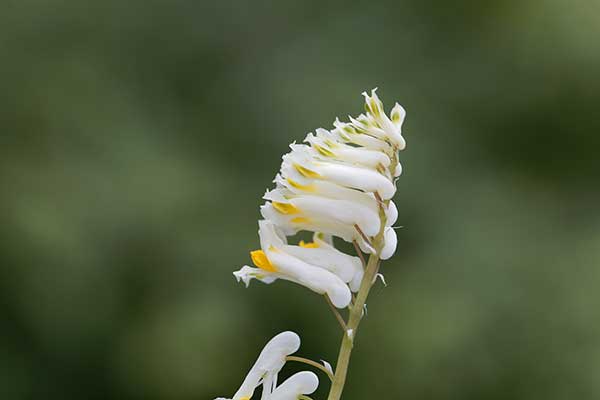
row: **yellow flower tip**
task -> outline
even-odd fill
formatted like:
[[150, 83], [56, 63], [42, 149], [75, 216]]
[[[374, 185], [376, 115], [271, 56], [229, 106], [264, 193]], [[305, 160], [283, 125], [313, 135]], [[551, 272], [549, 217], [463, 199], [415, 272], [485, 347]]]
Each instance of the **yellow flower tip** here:
[[339, 133], [340, 137], [342, 137], [343, 140], [347, 141], [351, 141], [351, 137], [346, 134], [340, 131]]
[[274, 208], [278, 211], [283, 214], [289, 215], [290, 214], [296, 214], [300, 212], [300, 210], [292, 204], [290, 203], [284, 203], [273, 201], [272, 204]]
[[302, 240], [299, 242], [299, 246], [305, 248], [318, 248], [319, 246], [319, 244], [314, 242], [309, 242], [307, 243]]
[[328, 139], [327, 139], [324, 141], [327, 146], [331, 148], [333, 148], [337, 147], [337, 144], [334, 142]]
[[245, 396], [243, 397], [241, 397], [240, 400], [250, 400], [251, 398], [252, 397]]
[[355, 134], [356, 132], [356, 130], [350, 125], [345, 125], [342, 129], [346, 132], [351, 134]]
[[287, 178], [287, 181], [290, 185], [291, 186], [297, 189], [308, 192], [315, 192], [316, 190], [314, 186], [315, 185], [302, 185], [299, 183], [289, 178]]
[[298, 164], [294, 164], [294, 168], [302, 175], [305, 177], [310, 178], [319, 178], [322, 176], [316, 172], [302, 166]]
[[372, 110], [372, 114], [376, 117], [379, 117], [381, 113], [381, 106], [375, 99], [371, 99], [371, 104], [370, 106]]
[[290, 220], [292, 221], [289, 222], [296, 224], [306, 224], [310, 222], [311, 221], [307, 218], [303, 217], [296, 217]]
[[318, 145], [317, 144], [313, 144], [313, 147], [322, 155], [328, 157], [335, 157], [335, 155], [333, 152], [326, 148]]
[[273, 272], [277, 272], [277, 268], [271, 264], [265, 253], [261, 250], [255, 250], [250, 252], [250, 255], [253, 262], [257, 267], [266, 271]]

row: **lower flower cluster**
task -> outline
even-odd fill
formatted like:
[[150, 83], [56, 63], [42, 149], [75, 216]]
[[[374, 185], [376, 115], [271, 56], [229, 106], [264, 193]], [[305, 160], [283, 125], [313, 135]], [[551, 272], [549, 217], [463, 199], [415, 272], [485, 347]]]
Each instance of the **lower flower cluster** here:
[[218, 398], [214, 400], [250, 400], [258, 387], [262, 385], [262, 400], [297, 400], [300, 396], [311, 394], [317, 389], [319, 382], [318, 378], [313, 372], [305, 371], [297, 373], [284, 381], [281, 385], [277, 385], [278, 374], [286, 362], [286, 357], [296, 352], [300, 346], [300, 339], [297, 334], [289, 331], [279, 334], [270, 340], [266, 345], [240, 387], [232, 399]]

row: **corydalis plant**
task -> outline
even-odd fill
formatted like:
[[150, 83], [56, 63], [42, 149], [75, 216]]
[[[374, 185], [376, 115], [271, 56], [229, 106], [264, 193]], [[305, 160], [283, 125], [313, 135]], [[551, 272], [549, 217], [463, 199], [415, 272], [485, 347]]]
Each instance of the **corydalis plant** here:
[[[379, 274], [380, 261], [390, 258], [396, 250], [397, 238], [392, 225], [396, 222], [398, 211], [392, 200], [396, 190], [395, 180], [402, 173], [397, 153], [405, 148], [405, 141], [400, 131], [406, 112], [397, 102], [388, 118], [374, 89], [370, 95], [364, 92], [366, 113], [355, 118], [349, 117], [349, 122], [335, 121], [333, 130], [319, 129], [307, 135], [303, 144], [291, 144], [291, 152], [284, 154], [280, 172], [275, 177], [276, 188], [266, 192], [261, 212], [264, 219], [258, 222], [261, 249], [250, 252], [254, 267], [244, 266], [233, 274], [248, 286], [253, 278], [269, 284], [279, 279], [292, 281], [325, 296], [343, 331], [343, 335], [335, 371], [326, 362], [322, 364], [292, 355], [300, 346], [300, 338], [290, 331], [279, 334], [268, 343], [232, 400], [249, 400], [257, 387], [262, 386], [262, 400], [289, 400], [306, 399], [319, 386], [315, 373], [305, 371], [296, 374], [277, 387], [277, 375], [287, 361], [299, 361], [323, 371], [332, 381], [328, 400], [340, 400], [345, 382], [353, 343], [364, 312], [369, 292]], [[301, 231], [313, 231], [313, 241], [308, 243], [289, 244], [286, 238]], [[346, 254], [335, 248], [333, 241], [334, 236], [354, 245], [356, 256]], [[337, 310], [346, 308], [348, 312], [347, 319]]]

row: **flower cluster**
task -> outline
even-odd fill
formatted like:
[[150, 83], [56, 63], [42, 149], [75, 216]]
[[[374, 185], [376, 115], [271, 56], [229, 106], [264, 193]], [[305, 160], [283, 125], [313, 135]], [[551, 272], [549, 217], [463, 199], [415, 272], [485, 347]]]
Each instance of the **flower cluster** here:
[[[344, 123], [337, 119], [332, 130], [320, 128], [306, 136], [303, 144], [290, 144], [291, 152], [284, 155], [280, 171], [274, 179], [275, 189], [266, 192], [261, 212], [264, 219], [258, 222], [261, 249], [250, 252], [254, 267], [245, 266], [233, 274], [247, 285], [253, 277], [267, 284], [279, 279], [295, 282], [329, 298], [334, 307], [345, 308], [350, 304], [353, 292], [358, 292], [363, 278], [364, 270], [360, 258], [343, 253], [334, 247], [333, 236], [352, 243], [365, 253], [376, 254], [379, 259], [388, 259], [395, 252], [397, 240], [393, 226], [398, 216], [397, 208], [391, 199], [396, 192], [395, 179], [402, 173], [397, 153], [406, 147], [401, 131], [406, 111], [396, 102], [388, 118], [374, 89], [369, 96], [365, 92], [365, 113]], [[308, 243], [301, 241], [296, 245], [289, 244], [287, 238], [301, 231], [314, 231], [313, 241]]]
[[[370, 287], [378, 274], [379, 260], [389, 259], [396, 250], [397, 240], [393, 226], [399, 214], [392, 198], [396, 191], [395, 180], [402, 173], [397, 153], [406, 147], [401, 132], [405, 111], [398, 103], [394, 106], [389, 117], [384, 113], [383, 106], [374, 89], [370, 95], [365, 93], [365, 113], [344, 123], [337, 119], [332, 130], [319, 129], [307, 135], [303, 144], [292, 143], [290, 152], [284, 156], [280, 171], [274, 179], [275, 188], [264, 193], [265, 204], [260, 208], [263, 219], [258, 222], [261, 248], [250, 253], [254, 267], [244, 266], [234, 274], [238, 281], [243, 281], [247, 287], [253, 278], [268, 284], [280, 278], [297, 283], [326, 296], [344, 332], [335, 374], [328, 363], [320, 364], [301, 357], [292, 356], [300, 347], [300, 338], [294, 332], [284, 332], [274, 337], [265, 347], [232, 400], [250, 400], [256, 389], [262, 386], [262, 400], [306, 400], [317, 389], [319, 381], [314, 373], [307, 371], [299, 372], [278, 385], [276, 377], [287, 361], [298, 361], [323, 370], [332, 381], [329, 400], [339, 400], [344, 386], [355, 331], [359, 325]], [[334, 246], [334, 236], [353, 244], [359, 257], [344, 253]], [[312, 241], [289, 244], [288, 238], [302, 231], [313, 232]], [[350, 308], [346, 322], [336, 308]], [[364, 259], [363, 253], [371, 254], [368, 264]], [[353, 292], [357, 293], [353, 302]]]

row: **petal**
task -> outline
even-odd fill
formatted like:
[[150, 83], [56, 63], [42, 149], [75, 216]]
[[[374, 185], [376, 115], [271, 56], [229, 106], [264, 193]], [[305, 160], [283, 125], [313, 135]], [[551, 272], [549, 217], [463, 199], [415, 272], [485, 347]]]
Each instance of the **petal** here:
[[277, 278], [276, 274], [274, 274], [259, 268], [255, 268], [245, 265], [239, 270], [232, 273], [238, 282], [242, 281], [242, 282], [248, 287], [252, 279], [256, 279], [261, 281], [266, 284], [269, 284], [275, 281]]
[[371, 244], [366, 242], [362, 237], [363, 236], [357, 235], [359, 236], [355, 239], [359, 246], [362, 252], [367, 254], [371, 254], [375, 253], [375, 249], [371, 246]]
[[369, 192], [378, 192], [384, 200], [390, 199], [395, 193], [395, 188], [393, 183], [379, 172], [369, 169], [357, 166], [353, 166], [342, 164], [320, 162], [314, 164], [316, 172], [324, 178], [340, 185]]
[[293, 375], [281, 384], [271, 395], [268, 399], [271, 400], [297, 400], [300, 395], [308, 395], [313, 393], [317, 390], [319, 383], [318, 377], [313, 372], [303, 371]]
[[[397, 125], [386, 115], [383, 109], [383, 105], [376, 93], [376, 88], [372, 92], [370, 97], [365, 93], [363, 93], [366, 103], [366, 108], [368, 112], [368, 117], [372, 118], [376, 124], [385, 132], [386, 138], [390, 140], [400, 150], [405, 148], [405, 141], [401, 134], [401, 123]], [[395, 105], [395, 110], [392, 110], [392, 115], [397, 118], [400, 111]]]
[[395, 171], [394, 169], [393, 176], [395, 177], [399, 177], [402, 173], [402, 167], [400, 163], [399, 162], [396, 166]]
[[392, 109], [390, 114], [392, 122], [400, 129], [404, 121], [406, 115], [406, 111], [405, 110], [399, 103], [395, 103], [394, 107]]
[[259, 236], [261, 244], [261, 248], [267, 249], [271, 246], [280, 247], [287, 245], [287, 240], [286, 238], [277, 227], [276, 225], [269, 221], [263, 220], [259, 220]]
[[324, 238], [322, 233], [315, 233], [313, 236], [313, 241], [322, 247], [328, 247], [332, 248], [337, 252], [351, 258], [352, 260], [352, 265], [354, 270], [352, 279], [348, 283], [350, 288], [352, 292], [358, 292], [364, 273], [364, 269], [361, 261], [359, 257], [351, 256], [345, 254], [334, 248], [332, 239], [327, 237]]
[[271, 379], [282, 369], [285, 363], [285, 358], [298, 350], [300, 346], [300, 338], [295, 332], [287, 331], [279, 334], [274, 337], [266, 344], [255, 363], [249, 372], [241, 386], [233, 397], [234, 400], [252, 397], [256, 388], [261, 384], [262, 379], [267, 376]]
[[391, 226], [396, 223], [398, 216], [398, 210], [394, 202], [390, 201], [387, 208], [386, 213], [385, 211], [386, 217], [386, 226]]
[[347, 285], [336, 275], [322, 268], [307, 263], [286, 253], [282, 249], [272, 248], [266, 251], [270, 260], [278, 269], [278, 277], [287, 280], [300, 284], [320, 294], [327, 294], [334, 305], [338, 308], [343, 308], [347, 307], [351, 299], [351, 292]]
[[341, 252], [332, 246], [325, 244], [320, 244], [314, 243], [319, 247], [313, 248], [307, 248], [299, 246], [293, 246], [291, 245], [285, 246], [285, 251], [307, 263], [321, 267], [335, 274], [343, 281], [347, 283], [354, 278], [357, 268], [362, 269], [360, 259]]
[[382, 260], [387, 260], [395, 253], [397, 245], [397, 237], [396, 233], [394, 229], [390, 227], [386, 227], [384, 234], [384, 245], [379, 256]]

